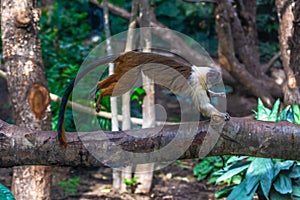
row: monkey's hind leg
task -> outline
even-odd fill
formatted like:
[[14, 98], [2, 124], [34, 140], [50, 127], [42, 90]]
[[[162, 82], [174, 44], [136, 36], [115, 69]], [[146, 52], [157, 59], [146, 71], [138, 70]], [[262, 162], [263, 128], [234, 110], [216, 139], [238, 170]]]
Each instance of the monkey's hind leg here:
[[96, 102], [96, 112], [100, 112], [101, 108], [101, 102], [103, 97], [106, 96], [112, 96], [114, 89], [117, 83], [118, 82], [113, 82], [109, 85], [107, 86], [109, 87], [101, 88], [100, 87], [101, 91], [100, 89], [100, 94]]
[[226, 111], [225, 113], [221, 112], [214, 107], [211, 103], [207, 103], [207, 105], [206, 103], [204, 107], [203, 104], [201, 108], [199, 108], [200, 112], [201, 112], [205, 115], [210, 117], [211, 118], [215, 117], [215, 116], [223, 118], [225, 121], [229, 121], [230, 120], [230, 116]]

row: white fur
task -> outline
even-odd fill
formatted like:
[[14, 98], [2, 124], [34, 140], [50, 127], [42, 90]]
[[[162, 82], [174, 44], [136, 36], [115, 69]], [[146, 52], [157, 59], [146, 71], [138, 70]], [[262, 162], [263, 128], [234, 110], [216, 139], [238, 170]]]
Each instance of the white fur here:
[[207, 94], [207, 89], [208, 91], [207, 84], [207, 73], [214, 70], [208, 67], [198, 67], [193, 65], [191, 68], [192, 68], [191, 73], [189, 80], [190, 85], [192, 90], [191, 93], [192, 98], [199, 111], [204, 115], [210, 117], [213, 115], [224, 117], [225, 115], [226, 114], [222, 113], [215, 108], [210, 102], [210, 100]]

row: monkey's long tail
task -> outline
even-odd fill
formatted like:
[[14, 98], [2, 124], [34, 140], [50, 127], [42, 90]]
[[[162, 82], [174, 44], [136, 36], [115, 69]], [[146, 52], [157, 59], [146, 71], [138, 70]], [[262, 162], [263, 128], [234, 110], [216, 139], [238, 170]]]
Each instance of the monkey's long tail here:
[[68, 100], [69, 97], [73, 90], [73, 89], [77, 84], [87, 73], [96, 68], [99, 66], [109, 63], [113, 62], [115, 59], [119, 57], [119, 55], [111, 55], [104, 57], [100, 58], [89, 64], [81, 71], [79, 73], [76, 78], [75, 77], [65, 91], [64, 95], [63, 95], [59, 111], [58, 124], [58, 130], [57, 128], [58, 135], [58, 139], [63, 147], [66, 148], [67, 146], [67, 142], [65, 134], [64, 123], [64, 116]]

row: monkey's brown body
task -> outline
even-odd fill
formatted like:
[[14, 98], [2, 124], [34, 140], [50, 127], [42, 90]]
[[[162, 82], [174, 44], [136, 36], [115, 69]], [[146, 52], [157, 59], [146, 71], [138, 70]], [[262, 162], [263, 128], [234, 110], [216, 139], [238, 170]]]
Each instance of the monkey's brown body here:
[[[169, 57], [151, 53], [138, 52], [130, 51], [108, 59], [106, 63], [111, 62], [115, 64], [115, 73], [103, 80], [98, 82], [95, 92], [100, 91], [100, 95], [96, 103], [96, 111], [100, 111], [100, 105], [101, 101], [104, 96], [119, 96], [130, 90], [141, 72], [153, 79], [155, 83], [157, 83], [169, 89], [175, 93], [178, 93], [191, 96], [195, 104], [201, 113], [209, 117], [216, 115], [228, 121], [229, 117], [228, 113], [223, 113], [219, 111], [210, 103], [210, 99], [208, 95], [207, 82], [207, 76], [211, 73], [216, 73], [216, 71], [206, 67], [197, 67], [186, 62], [181, 62]], [[66, 148], [66, 141], [63, 124], [64, 113], [68, 98], [73, 87], [69, 87], [68, 87], [62, 101], [59, 117], [58, 131], [59, 139]], [[78, 76], [77, 81], [78, 81], [89, 71], [93, 69], [91, 66], [90, 68], [81, 72]], [[78, 82], [73, 81], [73, 86]], [[101, 62], [100, 63], [105, 64], [105, 62]]]
[[[153, 79], [159, 81], [161, 85], [171, 90], [171, 84], [174, 85], [174, 83], [167, 83], [166, 79], [167, 75], [173, 79], [177, 76], [182, 76], [186, 82], [191, 74], [191, 67], [187, 64], [176, 61], [168, 57], [156, 54], [151, 53], [137, 52], [131, 51], [122, 54], [115, 60], [113, 62], [115, 65], [115, 72], [104, 80], [99, 82], [97, 86], [97, 90], [101, 90], [100, 96], [97, 101], [96, 106], [96, 111], [100, 111], [100, 104], [102, 97], [107, 96], [119, 96], [130, 90], [132, 86], [138, 77], [141, 71], [148, 76]], [[175, 91], [175, 92], [183, 93], [179, 91]], [[121, 77], [123, 80], [120, 82]], [[181, 83], [176, 85], [182, 85]]]

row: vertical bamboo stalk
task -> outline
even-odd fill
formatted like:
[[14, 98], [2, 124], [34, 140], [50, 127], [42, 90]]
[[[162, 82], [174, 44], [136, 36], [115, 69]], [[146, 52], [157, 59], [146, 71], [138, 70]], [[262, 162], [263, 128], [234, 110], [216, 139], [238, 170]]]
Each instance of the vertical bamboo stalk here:
[[[104, 18], [104, 25], [106, 40], [106, 49], [108, 54], [112, 54], [111, 40], [111, 36], [109, 22], [109, 14], [107, 2], [106, 0], [103, 0], [103, 4]], [[110, 97], [111, 111], [112, 116], [111, 121], [112, 131], [118, 131], [119, 127], [118, 129], [117, 109], [117, 97]], [[113, 169], [113, 187], [115, 190], [119, 190], [121, 188], [122, 182], [120, 171], [118, 170]], [[109, 63], [109, 75], [113, 74], [114, 72], [114, 65], [111, 63]]]
[[[138, 5], [138, 1], [137, 0], [133, 0], [132, 4], [131, 15], [127, 33], [127, 37], [125, 51], [131, 51], [133, 48], [134, 29], [136, 28], [137, 18]], [[123, 117], [122, 126], [122, 130], [129, 130], [131, 127], [131, 122], [130, 117], [131, 119], [130, 110], [130, 91], [129, 91], [123, 95], [122, 96], [122, 113]], [[121, 177], [123, 181], [125, 178], [129, 180], [132, 178], [132, 166], [127, 166], [122, 172]], [[126, 189], [126, 185], [123, 183], [121, 183], [121, 186], [120, 191], [125, 193]]]
[[[155, 126], [155, 120], [154, 97], [154, 84], [153, 80], [143, 74], [143, 87], [146, 93], [143, 102], [143, 123], [142, 128], [147, 128]], [[150, 12], [149, 8], [149, 4], [147, 0], [142, 0], [139, 2], [140, 8], [140, 17], [141, 21], [140, 24], [141, 28], [140, 32], [141, 36], [141, 44], [144, 52], [150, 52], [151, 46], [151, 34], [150, 29], [146, 28], [150, 26], [149, 12]], [[135, 192], [138, 193], [149, 193], [151, 187], [154, 167], [154, 163], [149, 163], [147, 164], [140, 164], [136, 166], [135, 175], [139, 177], [138, 181], [140, 182]]]

